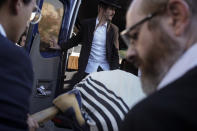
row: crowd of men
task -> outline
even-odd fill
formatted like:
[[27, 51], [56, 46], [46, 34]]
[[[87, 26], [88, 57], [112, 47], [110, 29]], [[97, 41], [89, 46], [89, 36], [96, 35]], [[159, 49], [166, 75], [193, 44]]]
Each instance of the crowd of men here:
[[[127, 12], [126, 19], [126, 29], [120, 33], [128, 48], [127, 55], [128, 60], [138, 66], [141, 73], [140, 78], [143, 90], [148, 96], [135, 105], [125, 116], [126, 118], [118, 124], [121, 128], [119, 130], [124, 131], [130, 130], [134, 131], [153, 130], [177, 130], [182, 131], [193, 130], [197, 130], [197, 120], [196, 115], [197, 105], [195, 100], [197, 100], [197, 84], [196, 80], [197, 76], [197, 36], [197, 7], [197, 1], [193, 0], [133, 0]], [[15, 45], [24, 31], [29, 20], [32, 12], [38, 9], [36, 5], [36, 0], [0, 0], [0, 83], [1, 87], [0, 96], [0, 130], [5, 130], [24, 131], [28, 130], [28, 126], [37, 128], [38, 126], [34, 120], [28, 119], [29, 105], [29, 100], [31, 95], [33, 84], [33, 71], [31, 61], [27, 52], [23, 49]], [[67, 49], [73, 46], [73, 42], [77, 42], [83, 43], [81, 55], [81, 64], [79, 72], [80, 80], [90, 73], [105, 70], [110, 70], [117, 69], [118, 59], [118, 28], [111, 23], [116, 8], [120, 8], [116, 0], [100, 0], [98, 8], [98, 14], [97, 18], [84, 21], [79, 34], [61, 47]], [[112, 130], [117, 130], [114, 126]]]

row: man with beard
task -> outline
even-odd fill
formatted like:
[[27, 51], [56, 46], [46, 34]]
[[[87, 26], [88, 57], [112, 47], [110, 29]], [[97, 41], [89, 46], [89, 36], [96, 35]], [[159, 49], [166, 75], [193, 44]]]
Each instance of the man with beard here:
[[75, 74], [72, 79], [71, 87], [82, 80], [87, 74], [99, 71], [106, 70], [113, 70], [119, 68], [119, 59], [118, 52], [119, 44], [118, 40], [119, 34], [119, 30], [117, 26], [111, 23], [112, 19], [115, 14], [115, 10], [120, 7], [117, 0], [99, 0], [98, 9], [98, 14], [97, 18], [93, 18], [84, 20], [81, 24], [81, 27], [79, 32], [77, 35], [73, 37], [65, 43], [61, 44], [61, 48], [62, 50], [66, 50], [78, 45], [79, 44], [83, 45], [82, 46], [79, 59], [79, 66], [78, 73]]
[[197, 0], [184, 0], [134, 0], [131, 5], [127, 13], [127, 19], [126, 30], [121, 33], [122, 37], [129, 46], [128, 53], [128, 58], [133, 59], [140, 69], [142, 73], [141, 78], [143, 89], [149, 96], [136, 105], [129, 113], [122, 126], [122, 131], [136, 131], [153, 130], [158, 131], [165, 130], [175, 130], [180, 131], [193, 130], [197, 130], [197, 112], [196, 114], [197, 106], [196, 102], [197, 100], [197, 80], [196, 82], [197, 74], [197, 37], [196, 39], [197, 31]]

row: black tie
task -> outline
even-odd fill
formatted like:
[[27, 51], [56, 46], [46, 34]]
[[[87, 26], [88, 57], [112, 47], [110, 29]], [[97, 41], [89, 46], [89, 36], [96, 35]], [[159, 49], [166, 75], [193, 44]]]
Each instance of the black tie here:
[[103, 71], [103, 70], [99, 65], [97, 71], [98, 72]]

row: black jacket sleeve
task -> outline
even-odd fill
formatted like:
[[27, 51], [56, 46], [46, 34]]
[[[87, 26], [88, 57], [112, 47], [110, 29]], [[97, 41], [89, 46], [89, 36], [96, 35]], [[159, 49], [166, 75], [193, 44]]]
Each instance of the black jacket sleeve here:
[[76, 36], [71, 37], [68, 41], [63, 42], [61, 45], [61, 49], [63, 50], [67, 50], [75, 46], [77, 46], [77, 45], [82, 43], [82, 39], [83, 35], [82, 37], [84, 30], [84, 25], [85, 27], [84, 20], [81, 24], [80, 30], [79, 31]]
[[112, 55], [112, 61], [111, 61], [113, 66], [112, 71], [114, 69], [118, 69], [119, 67], [119, 51], [118, 53], [119, 49], [119, 30], [117, 26], [113, 25], [112, 26], [112, 27], [114, 31], [114, 43], [112, 49], [113, 47], [112, 52], [113, 50]]

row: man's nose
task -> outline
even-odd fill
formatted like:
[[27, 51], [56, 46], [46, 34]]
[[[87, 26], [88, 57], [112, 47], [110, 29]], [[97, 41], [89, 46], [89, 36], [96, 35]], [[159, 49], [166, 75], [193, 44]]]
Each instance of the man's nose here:
[[134, 47], [133, 46], [129, 46], [129, 47], [126, 54], [126, 58], [129, 62], [134, 63], [135, 63], [135, 61], [137, 53]]

